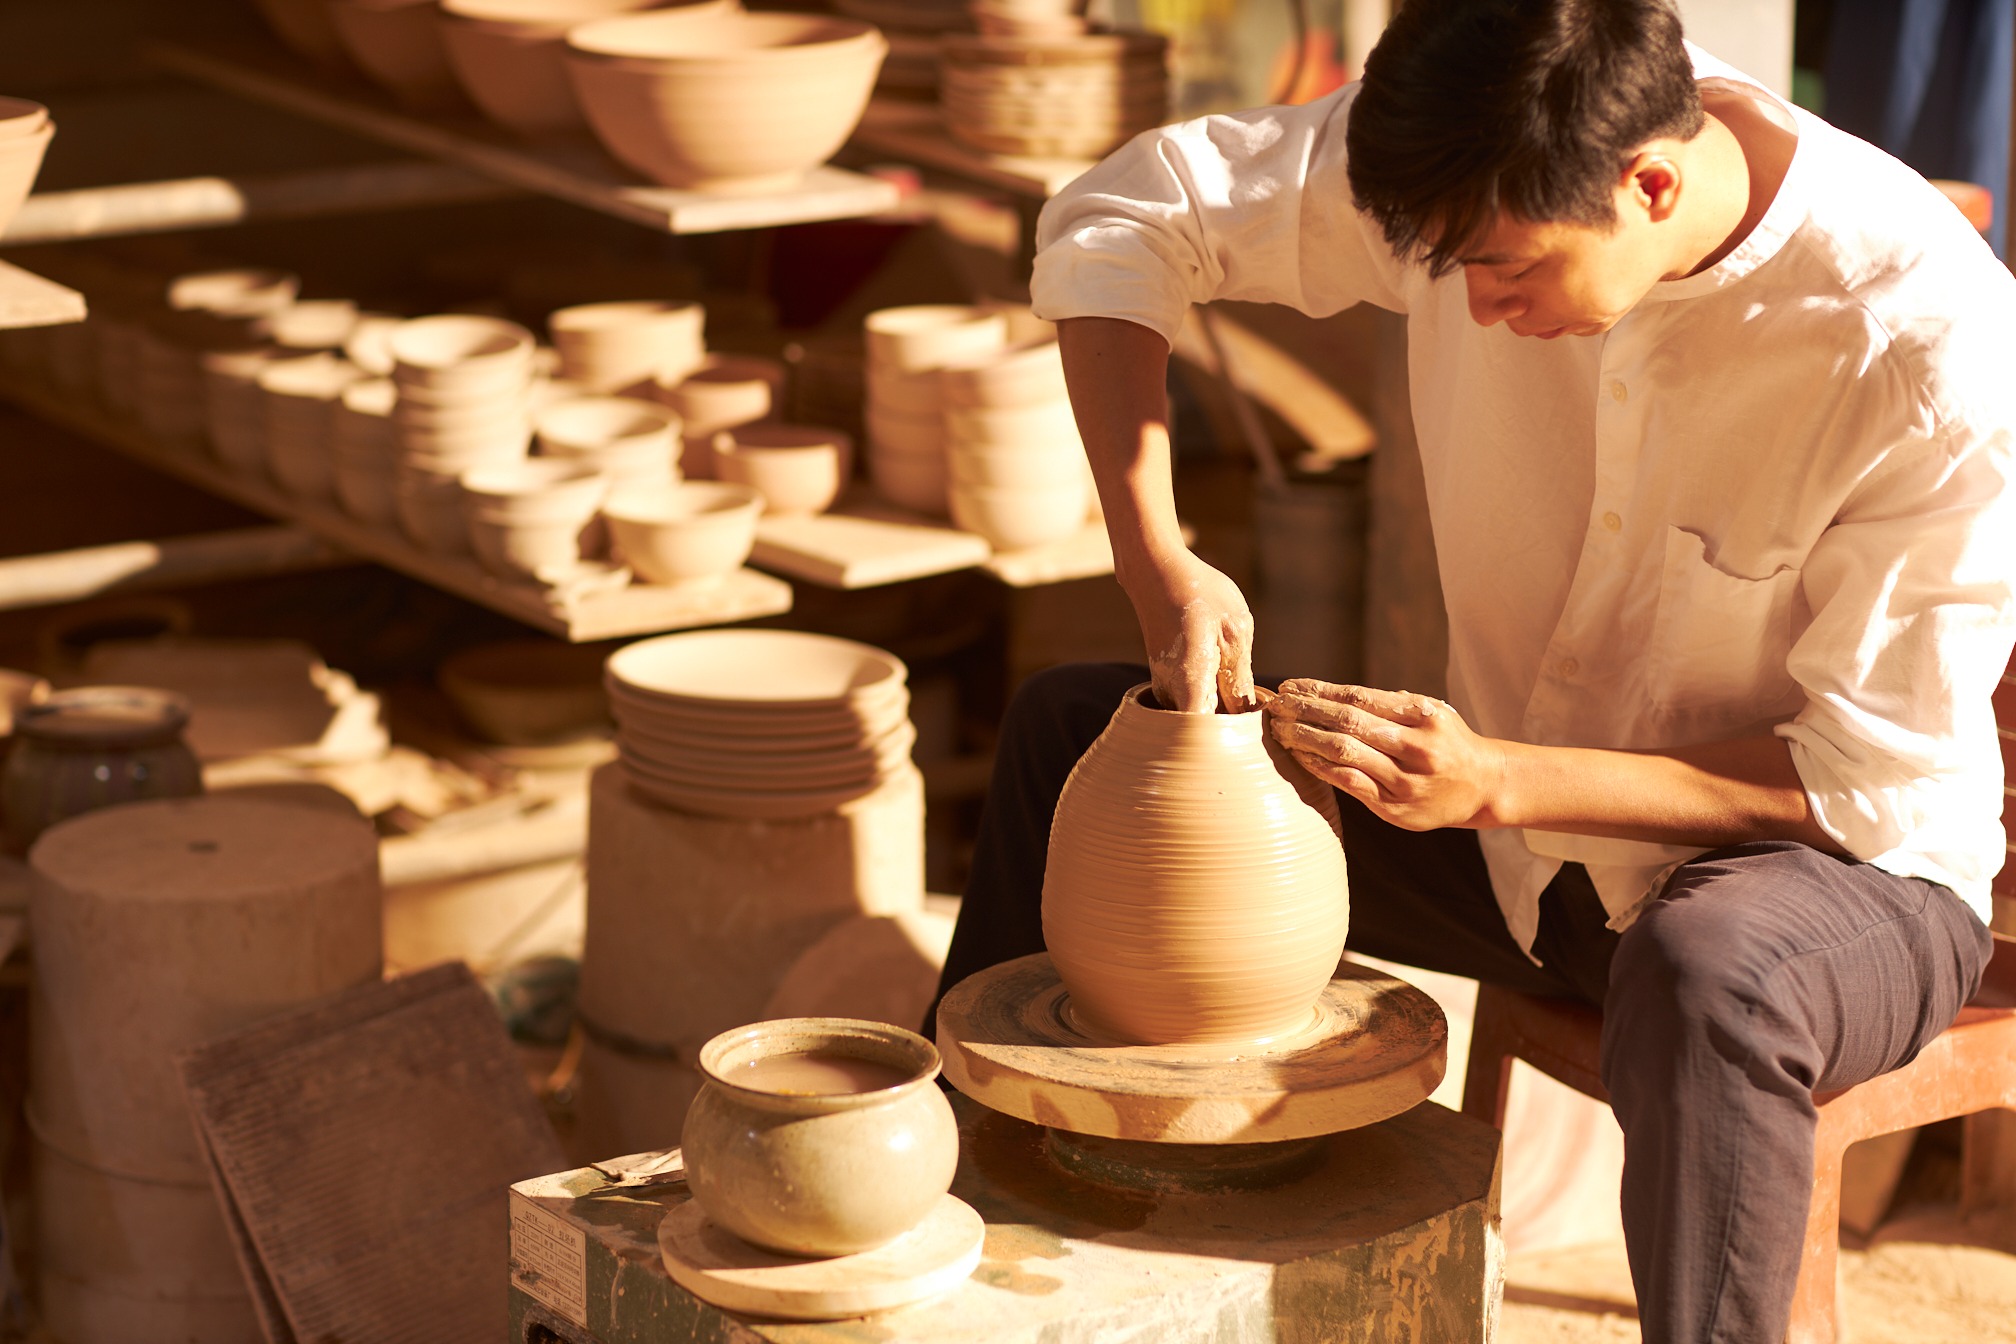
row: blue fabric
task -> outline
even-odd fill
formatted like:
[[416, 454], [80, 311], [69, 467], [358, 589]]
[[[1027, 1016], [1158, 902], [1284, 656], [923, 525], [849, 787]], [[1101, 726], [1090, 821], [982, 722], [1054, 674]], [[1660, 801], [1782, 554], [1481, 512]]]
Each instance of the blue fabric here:
[[1998, 256], [2005, 256], [2011, 121], [2012, 67], [2016, 67], [2016, 0], [1835, 0], [1829, 27], [1825, 83], [1825, 117], [1835, 125], [1882, 148], [1929, 177], [1966, 180], [1989, 188], [1995, 200], [1995, 221], [1989, 236]]

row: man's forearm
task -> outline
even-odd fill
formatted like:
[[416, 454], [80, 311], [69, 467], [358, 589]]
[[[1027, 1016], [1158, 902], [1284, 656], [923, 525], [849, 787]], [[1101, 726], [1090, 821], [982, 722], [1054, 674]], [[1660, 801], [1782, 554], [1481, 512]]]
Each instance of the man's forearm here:
[[1091, 465], [1114, 548], [1117, 574], [1124, 587], [1133, 575], [1154, 566], [1158, 558], [1184, 548], [1174, 508], [1166, 408], [1167, 345], [1158, 333], [1126, 320], [1088, 317], [1067, 319], [1059, 324], [1059, 342], [1074, 412]]
[[1765, 839], [1788, 839], [1839, 854], [1840, 846], [1816, 822], [1786, 742], [1772, 735], [1646, 753], [1502, 743], [1504, 765], [1501, 780], [1475, 823], [1686, 845], [1714, 847]]

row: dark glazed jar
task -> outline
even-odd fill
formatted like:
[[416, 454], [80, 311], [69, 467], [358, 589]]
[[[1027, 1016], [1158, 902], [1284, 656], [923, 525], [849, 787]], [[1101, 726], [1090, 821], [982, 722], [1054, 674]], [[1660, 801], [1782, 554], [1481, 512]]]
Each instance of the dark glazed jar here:
[[107, 805], [150, 799], [195, 796], [203, 792], [200, 766], [181, 736], [190, 712], [184, 697], [149, 687], [99, 686], [60, 691], [17, 714], [13, 748], [0, 775], [0, 813], [4, 813], [7, 847], [24, 854], [35, 838], [54, 823]]

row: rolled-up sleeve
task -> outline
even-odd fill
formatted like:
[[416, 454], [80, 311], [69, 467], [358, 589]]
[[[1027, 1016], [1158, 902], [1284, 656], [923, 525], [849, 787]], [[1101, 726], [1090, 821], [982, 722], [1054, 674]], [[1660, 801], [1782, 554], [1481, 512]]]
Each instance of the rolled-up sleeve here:
[[1085, 316], [1117, 317], [1148, 327], [1172, 342], [1189, 306], [1219, 298], [1281, 303], [1321, 317], [1363, 301], [1402, 312], [1402, 267], [1371, 223], [1353, 207], [1345, 168], [1344, 131], [1354, 85], [1310, 105], [1204, 118], [1143, 133], [1066, 188], [1041, 213], [1031, 288], [1035, 312], [1052, 321]]
[[1788, 669], [1807, 693], [1805, 709], [1777, 730], [1788, 742], [1818, 823], [1852, 855], [1893, 872], [1938, 881], [1952, 888], [1986, 917], [1989, 884], [2002, 855], [2002, 768], [1990, 697], [2016, 642], [2016, 446], [2006, 424], [1948, 430], [1897, 448], [1866, 480], [1813, 549], [1802, 578], [1813, 620], [1792, 648]]

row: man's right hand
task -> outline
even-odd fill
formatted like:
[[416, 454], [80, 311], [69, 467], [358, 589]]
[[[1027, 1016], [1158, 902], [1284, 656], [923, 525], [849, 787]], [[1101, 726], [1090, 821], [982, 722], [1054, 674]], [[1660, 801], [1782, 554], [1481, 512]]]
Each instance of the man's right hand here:
[[1228, 709], [1249, 709], [1254, 703], [1251, 663], [1253, 620], [1246, 600], [1235, 583], [1219, 571], [1185, 551], [1150, 566], [1123, 581], [1143, 631], [1155, 695], [1166, 708], [1193, 713], [1212, 713], [1221, 703]]

